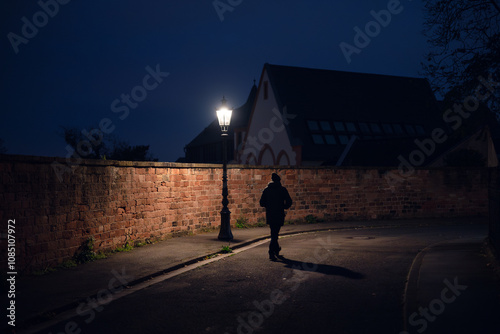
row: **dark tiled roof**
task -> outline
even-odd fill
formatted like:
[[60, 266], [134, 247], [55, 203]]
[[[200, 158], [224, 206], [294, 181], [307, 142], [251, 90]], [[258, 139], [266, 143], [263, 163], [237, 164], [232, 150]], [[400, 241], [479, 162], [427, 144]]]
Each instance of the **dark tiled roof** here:
[[285, 106], [289, 115], [296, 115], [295, 119], [291, 120], [288, 129], [292, 145], [303, 145], [304, 159], [308, 152], [317, 150], [306, 127], [306, 120], [354, 121], [420, 124], [428, 131], [434, 128], [439, 117], [438, 106], [427, 79], [326, 70], [294, 67], [266, 64], [265, 68], [270, 78], [271, 85], [275, 93], [280, 110]]
[[398, 166], [400, 162], [398, 158], [401, 154], [406, 160], [410, 152], [416, 148], [414, 141], [417, 138], [404, 137], [406, 138], [389, 138], [370, 140], [356, 140], [349, 151], [341, 165], [344, 166], [366, 166], [389, 167]]
[[[219, 124], [217, 119], [211, 123], [199, 134], [188, 144], [187, 143], [186, 148], [199, 146], [217, 143], [221, 141], [221, 132]], [[230, 138], [234, 137], [233, 136], [233, 132], [229, 131]]]
[[335, 165], [338, 159], [345, 149], [345, 145], [311, 145], [306, 148], [302, 150], [302, 161], [305, 162], [309, 161], [312, 162], [320, 162], [321, 165]]

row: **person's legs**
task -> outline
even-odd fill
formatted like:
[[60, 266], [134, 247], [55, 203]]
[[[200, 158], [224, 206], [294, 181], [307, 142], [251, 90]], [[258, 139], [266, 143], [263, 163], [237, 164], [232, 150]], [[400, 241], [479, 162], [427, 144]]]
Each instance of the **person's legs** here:
[[281, 226], [278, 224], [272, 224], [270, 225], [271, 233], [271, 241], [269, 245], [269, 253], [271, 260], [275, 255], [279, 255], [279, 252], [281, 249], [278, 242], [279, 234]]

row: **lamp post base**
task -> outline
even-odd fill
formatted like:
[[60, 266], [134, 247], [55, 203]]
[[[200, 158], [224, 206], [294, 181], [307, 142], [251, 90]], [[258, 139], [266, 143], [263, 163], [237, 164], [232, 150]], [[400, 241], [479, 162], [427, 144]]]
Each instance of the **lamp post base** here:
[[233, 236], [231, 231], [230, 220], [230, 211], [227, 209], [221, 211], [221, 224], [220, 231], [218, 237], [219, 240], [225, 241], [229, 241], [233, 240]]

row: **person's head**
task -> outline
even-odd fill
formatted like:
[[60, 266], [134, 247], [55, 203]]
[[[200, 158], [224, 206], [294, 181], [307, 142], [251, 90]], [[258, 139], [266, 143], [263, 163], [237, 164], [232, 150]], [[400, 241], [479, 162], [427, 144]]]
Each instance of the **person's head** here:
[[272, 173], [272, 174], [271, 178], [273, 182], [278, 183], [282, 180], [281, 179], [279, 175], [275, 173]]

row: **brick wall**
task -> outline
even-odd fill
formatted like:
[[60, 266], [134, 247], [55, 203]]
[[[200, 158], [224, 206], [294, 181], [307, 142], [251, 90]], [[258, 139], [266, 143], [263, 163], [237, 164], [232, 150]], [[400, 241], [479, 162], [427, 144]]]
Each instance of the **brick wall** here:
[[[1, 182], [0, 187], [0, 210], [2, 241], [0, 264], [6, 263], [5, 244], [6, 226], [9, 219], [16, 219], [18, 267], [31, 269], [59, 263], [72, 257], [86, 238], [94, 236], [96, 250], [107, 250], [122, 246], [127, 242], [164, 239], [177, 233], [195, 232], [203, 228], [220, 226], [222, 172], [220, 165], [185, 164], [148, 162], [126, 162], [87, 160], [75, 166], [59, 180], [53, 168], [54, 161], [64, 164], [64, 159], [5, 155], [0, 157]], [[413, 175], [388, 184], [387, 169], [349, 168], [286, 168], [282, 169], [239, 166], [230, 166], [228, 172], [229, 196], [232, 226], [238, 217], [245, 217], [252, 223], [265, 216], [263, 209], [259, 207], [260, 194], [275, 170], [279, 172], [294, 201], [286, 219], [299, 219], [309, 215], [332, 220], [440, 217], [482, 215], [488, 215], [488, 171], [484, 169], [417, 169]]]

